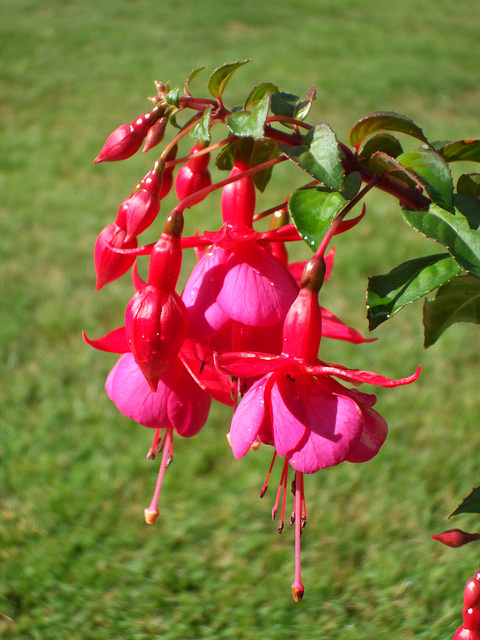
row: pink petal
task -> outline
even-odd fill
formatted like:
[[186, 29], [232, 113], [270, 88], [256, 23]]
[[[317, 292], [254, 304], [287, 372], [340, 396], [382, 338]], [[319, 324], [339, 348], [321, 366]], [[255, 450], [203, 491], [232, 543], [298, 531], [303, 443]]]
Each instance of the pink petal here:
[[223, 278], [225, 271], [225, 265], [229, 256], [229, 252], [219, 247], [210, 247], [194, 268], [186, 284], [182, 297], [188, 312], [190, 320], [190, 335], [194, 338], [200, 340], [206, 340], [225, 329], [230, 321], [228, 317], [220, 308], [217, 303], [217, 297], [223, 282]]
[[190, 437], [196, 435], [204, 425], [208, 417], [211, 401], [209, 396], [193, 379], [180, 361], [176, 360], [173, 367], [178, 371], [176, 375], [172, 372], [170, 385], [170, 371], [164, 376], [160, 382], [170, 387], [170, 391], [167, 402], [167, 412], [169, 420], [179, 435], [186, 437]]
[[221, 290], [217, 298], [218, 304], [225, 314], [234, 320], [243, 324], [257, 326], [270, 326], [283, 321], [289, 308], [295, 299], [298, 291], [295, 281], [281, 262], [264, 249], [254, 243], [240, 243], [232, 249], [232, 254], [226, 265], [226, 273]]
[[298, 448], [289, 454], [289, 461], [292, 467], [299, 471], [306, 473], [313, 473], [321, 469], [337, 465], [347, 459], [361, 436], [363, 425], [363, 415], [357, 404], [350, 398], [346, 396], [322, 392], [320, 385], [313, 380], [306, 404], [310, 429], [307, 438], [303, 440]]
[[376, 399], [374, 395], [367, 395], [355, 390], [349, 390], [349, 395], [356, 401], [362, 412], [364, 420], [364, 426], [362, 434], [359, 441], [346, 460], [352, 463], [359, 463], [368, 461], [377, 455], [387, 436], [388, 430], [387, 423], [376, 411], [371, 408], [375, 403]]
[[248, 451], [255, 440], [260, 429], [264, 421], [269, 419], [266, 412], [265, 391], [266, 387], [269, 383], [270, 376], [264, 376], [252, 385], [239, 404], [233, 416], [230, 431], [230, 442], [235, 458], [238, 459], [244, 456]]
[[119, 411], [129, 418], [146, 427], [155, 428], [171, 427], [167, 412], [167, 399], [170, 392], [169, 388], [160, 382], [156, 393], [152, 392], [148, 383], [136, 363], [132, 354], [128, 353], [120, 358], [108, 375], [105, 386], [108, 397], [114, 402]]
[[278, 455], [283, 456], [296, 447], [305, 435], [308, 421], [307, 414], [304, 404], [298, 393], [295, 382], [284, 375], [277, 374], [271, 392], [271, 411], [274, 445]]

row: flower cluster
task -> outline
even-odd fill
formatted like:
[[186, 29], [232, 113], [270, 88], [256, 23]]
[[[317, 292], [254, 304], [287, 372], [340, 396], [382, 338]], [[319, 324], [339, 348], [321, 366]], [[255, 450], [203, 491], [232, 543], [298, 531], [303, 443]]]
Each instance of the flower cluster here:
[[[212, 399], [233, 408], [233, 415], [228, 439], [236, 459], [262, 444], [273, 447], [273, 461], [260, 495], [264, 495], [275, 458], [283, 458], [281, 480], [272, 514], [279, 512], [279, 532], [284, 526], [289, 472], [293, 473], [294, 508], [290, 522], [295, 528], [295, 579], [292, 586], [294, 599], [301, 602], [304, 591], [301, 577], [300, 537], [307, 520], [303, 476], [344, 462], [361, 463], [375, 457], [387, 436], [387, 423], [374, 408], [377, 397], [354, 388], [362, 383], [390, 388], [414, 382], [420, 371], [399, 380], [322, 361], [319, 356], [320, 341], [325, 338], [361, 343], [370, 342], [319, 304], [319, 291], [330, 275], [335, 251], [325, 252], [333, 235], [352, 229], [366, 213], [347, 221], [348, 206], [335, 219], [313, 257], [303, 262], [290, 263], [287, 243], [302, 239], [289, 219], [287, 202], [256, 213], [258, 194], [265, 188], [264, 179], [273, 166], [286, 159], [279, 144], [298, 145], [300, 119], [289, 134], [265, 124], [263, 141], [231, 133], [218, 144], [200, 138], [185, 157], [176, 158], [181, 139], [201, 125], [208, 130], [232, 116], [220, 99], [195, 99], [188, 94], [173, 101], [168, 88], [158, 82], [154, 109], [117, 129], [110, 135], [95, 162], [122, 160], [134, 155], [145, 139], [145, 151], [160, 143], [170, 118], [189, 108], [196, 113], [170, 140], [151, 169], [120, 206], [116, 219], [99, 234], [94, 252], [98, 289], [132, 269], [134, 292], [127, 306], [123, 325], [99, 339], [84, 338], [92, 347], [121, 355], [105, 382], [107, 394], [124, 415], [155, 432], [148, 459], [162, 451], [158, 480], [150, 506], [145, 511], [146, 523], [153, 523], [158, 515], [158, 502], [163, 476], [173, 456], [173, 436], [194, 437], [206, 424]], [[218, 228], [184, 236], [184, 216], [195, 217], [195, 206], [216, 189], [222, 189]], [[161, 201], [168, 195], [174, 179], [177, 200], [165, 219], [162, 235], [155, 244], [139, 246], [138, 236], [151, 226], [159, 215]], [[198, 260], [182, 291], [177, 291], [184, 250], [194, 249]], [[228, 170], [228, 177], [212, 182], [209, 164], [213, 150], [221, 149], [221, 168]], [[138, 256], [150, 256], [146, 282], [137, 273], [136, 262]], [[270, 229], [259, 231], [257, 221], [270, 216]], [[285, 123], [292, 127], [292, 117], [285, 117]]]

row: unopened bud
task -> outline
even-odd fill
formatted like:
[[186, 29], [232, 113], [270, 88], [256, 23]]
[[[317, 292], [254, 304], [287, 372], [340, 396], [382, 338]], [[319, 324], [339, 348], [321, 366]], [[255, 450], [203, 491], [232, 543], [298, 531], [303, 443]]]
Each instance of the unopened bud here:
[[463, 531], [459, 529], [452, 529], [436, 535], [431, 535], [432, 539], [438, 540], [447, 546], [454, 548], [457, 548], [469, 543], [480, 539], [480, 534], [476, 533], [471, 534]]

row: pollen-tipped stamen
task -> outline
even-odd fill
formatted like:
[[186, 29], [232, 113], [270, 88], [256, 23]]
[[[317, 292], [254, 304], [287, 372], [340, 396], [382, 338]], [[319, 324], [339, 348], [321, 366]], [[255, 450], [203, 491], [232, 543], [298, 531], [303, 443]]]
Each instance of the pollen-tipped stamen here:
[[167, 427], [164, 440], [165, 444], [154, 494], [150, 505], [144, 512], [146, 524], [153, 524], [158, 516], [159, 515], [158, 506], [158, 502], [160, 495], [161, 488], [165, 471], [172, 456], [173, 448], [173, 427]]
[[301, 602], [304, 594], [304, 587], [301, 580], [301, 548], [302, 516], [305, 502], [304, 499], [303, 472], [295, 471], [295, 512], [296, 516], [295, 521], [295, 579], [292, 585], [292, 593], [293, 597], [296, 602]]
[[263, 498], [268, 488], [268, 485], [271, 474], [276, 457], [276, 451], [274, 451], [274, 452], [270, 466], [263, 486], [260, 492], [260, 498]]

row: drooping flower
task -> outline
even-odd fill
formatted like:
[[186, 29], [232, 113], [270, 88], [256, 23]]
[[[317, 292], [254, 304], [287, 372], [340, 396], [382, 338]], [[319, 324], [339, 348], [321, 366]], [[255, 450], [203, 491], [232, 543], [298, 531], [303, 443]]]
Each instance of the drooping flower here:
[[[191, 437], [197, 434], [204, 425], [207, 419], [211, 401], [210, 397], [197, 383], [184, 366], [180, 359], [176, 359], [166, 372], [162, 374], [155, 392], [150, 387], [131, 353], [127, 353], [121, 357], [108, 375], [105, 386], [107, 394], [122, 414], [144, 426], [155, 429], [154, 441], [148, 457], [153, 459], [159, 443], [163, 443], [163, 454], [156, 487], [151, 505], [145, 511], [145, 517], [148, 524], [152, 524], [158, 515], [158, 501], [164, 472], [173, 454], [173, 430], [183, 437]], [[165, 430], [163, 441], [161, 437], [161, 430]]]
[[[279, 355], [264, 353], [224, 353], [217, 356], [216, 363], [220, 370], [237, 378], [254, 377], [258, 378], [245, 394], [233, 416], [230, 432], [230, 441], [235, 458], [243, 457], [256, 440], [274, 446], [276, 455], [285, 456], [285, 462], [296, 470], [296, 482], [303, 486], [302, 474], [337, 465], [344, 461], [363, 462], [375, 457], [387, 435], [387, 424], [373, 408], [376, 397], [346, 387], [335, 379], [356, 384], [365, 383], [386, 387], [408, 384], [418, 378], [420, 368], [415, 374], [397, 381], [371, 372], [348, 369], [340, 365], [330, 365], [317, 358], [322, 331], [322, 314], [318, 300], [318, 293], [324, 280], [325, 264], [324, 259], [315, 257], [307, 263], [304, 270], [301, 289], [285, 320], [283, 331], [283, 352]], [[295, 599], [301, 599], [299, 574], [293, 591]], [[303, 508], [294, 517], [302, 518]]]

